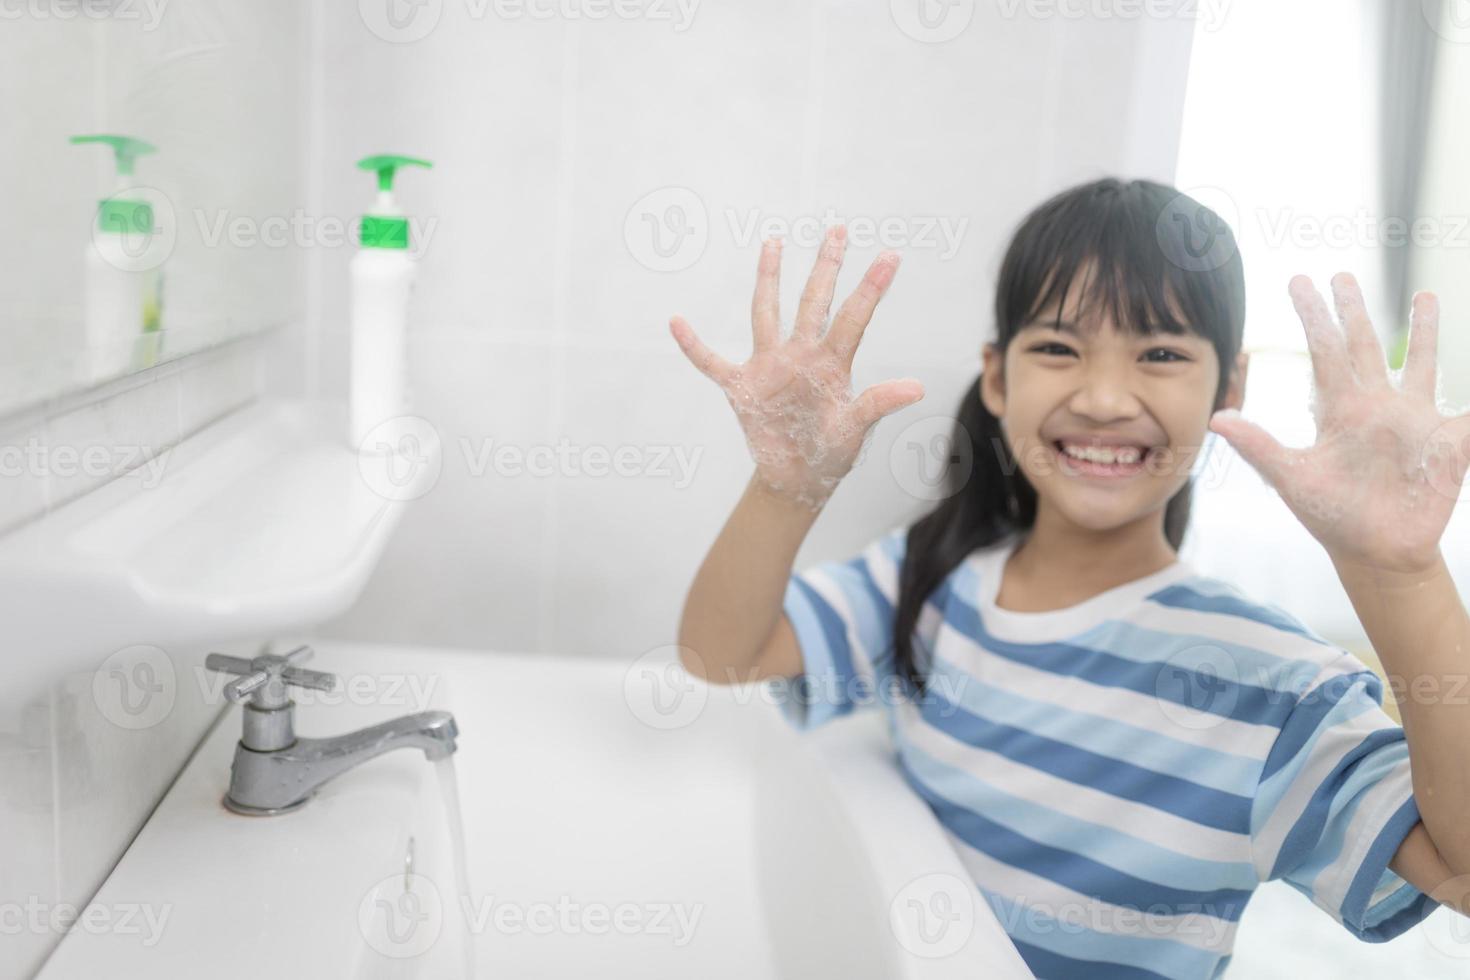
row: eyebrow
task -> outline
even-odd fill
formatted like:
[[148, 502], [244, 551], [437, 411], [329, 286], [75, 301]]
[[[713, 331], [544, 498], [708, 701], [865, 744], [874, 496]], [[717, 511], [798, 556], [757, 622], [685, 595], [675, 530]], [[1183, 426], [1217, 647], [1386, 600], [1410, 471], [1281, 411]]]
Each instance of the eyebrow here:
[[1083, 336], [1082, 332], [1078, 326], [1070, 321], [1043, 320], [1038, 318], [1030, 321], [1022, 325], [1021, 330], [1038, 328], [1057, 331], [1079, 337]]
[[[1089, 335], [1096, 332], [1095, 328], [1085, 332], [1074, 322], [1066, 320], [1041, 319], [1037, 318], [1023, 324], [1019, 330], [1040, 329], [1064, 333], [1082, 339], [1085, 334]], [[1155, 331], [1181, 338], [1191, 338], [1205, 340], [1187, 331], [1177, 334], [1171, 332], [1159, 326]]]

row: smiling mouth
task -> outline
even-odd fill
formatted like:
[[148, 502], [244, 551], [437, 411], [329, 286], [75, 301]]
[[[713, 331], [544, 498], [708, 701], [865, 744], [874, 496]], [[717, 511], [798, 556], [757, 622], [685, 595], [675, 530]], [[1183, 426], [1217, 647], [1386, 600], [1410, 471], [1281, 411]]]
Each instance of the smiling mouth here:
[[1159, 451], [1159, 447], [1121, 446], [1085, 446], [1078, 444], [1066, 444], [1061, 440], [1053, 440], [1051, 447], [1058, 456], [1062, 470], [1070, 475], [1116, 479], [1123, 479], [1135, 476], [1143, 472], [1147, 461]]

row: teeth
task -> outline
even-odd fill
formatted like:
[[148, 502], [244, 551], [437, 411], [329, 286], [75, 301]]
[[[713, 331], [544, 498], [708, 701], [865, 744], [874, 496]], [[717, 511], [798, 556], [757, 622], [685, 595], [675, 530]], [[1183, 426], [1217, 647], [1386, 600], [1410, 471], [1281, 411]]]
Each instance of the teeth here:
[[1063, 443], [1062, 448], [1067, 455], [1077, 459], [1106, 464], [1136, 464], [1142, 457], [1142, 451], [1135, 447], [1120, 447], [1116, 448], [1072, 445]]

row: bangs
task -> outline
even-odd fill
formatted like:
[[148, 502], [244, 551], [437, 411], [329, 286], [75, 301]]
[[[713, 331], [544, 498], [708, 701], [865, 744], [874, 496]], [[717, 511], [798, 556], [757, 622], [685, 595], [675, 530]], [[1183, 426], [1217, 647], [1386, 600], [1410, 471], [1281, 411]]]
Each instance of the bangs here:
[[[1212, 342], [1222, 354], [1232, 357], [1240, 345], [1244, 316], [1244, 275], [1229, 228], [1212, 212], [1168, 187], [1141, 181], [1125, 184], [1107, 179], [1062, 194], [1038, 208], [1017, 233], [1006, 258], [997, 295], [997, 326], [1003, 342], [1051, 308], [1056, 324], [1075, 290], [1079, 307], [1095, 318], [1106, 315], [1118, 330], [1137, 335], [1192, 334]], [[1194, 247], [1200, 227], [1211, 228], [1210, 246], [1227, 260], [1202, 267]]]

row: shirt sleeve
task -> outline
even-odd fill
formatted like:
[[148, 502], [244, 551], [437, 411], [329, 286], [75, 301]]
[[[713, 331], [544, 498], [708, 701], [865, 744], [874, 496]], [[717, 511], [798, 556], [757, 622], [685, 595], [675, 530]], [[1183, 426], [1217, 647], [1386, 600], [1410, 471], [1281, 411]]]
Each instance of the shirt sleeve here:
[[1382, 709], [1382, 683], [1378, 676], [1355, 660], [1355, 667], [1327, 669], [1291, 708], [1264, 766], [1251, 813], [1251, 850], [1261, 880], [1283, 879], [1360, 939], [1370, 942], [1388, 941], [1414, 926], [1440, 905], [1387, 867], [1395, 852], [1419, 819], [1411, 784], [1408, 747], [1404, 732]]
[[803, 662], [803, 672], [799, 677], [771, 681], [777, 704], [788, 721], [799, 729], [810, 729], [857, 710], [892, 699], [896, 685], [903, 690], [894, 668], [892, 633], [907, 531], [902, 527], [883, 534], [851, 560], [823, 562], [789, 578], [782, 608], [797, 638]]

